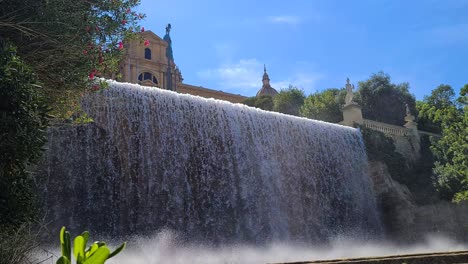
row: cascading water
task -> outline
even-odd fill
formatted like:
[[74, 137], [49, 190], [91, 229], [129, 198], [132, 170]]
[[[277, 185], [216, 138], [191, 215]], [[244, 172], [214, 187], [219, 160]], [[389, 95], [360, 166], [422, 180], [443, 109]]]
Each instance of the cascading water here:
[[95, 122], [87, 125], [54, 127], [49, 130], [48, 150], [36, 173], [42, 199], [53, 227], [58, 229], [62, 225], [78, 230], [86, 230], [113, 235], [148, 234], [164, 229], [174, 230], [191, 241], [207, 241], [218, 244], [234, 242], [263, 243], [278, 241], [315, 242], [341, 235], [367, 237], [381, 232], [374, 195], [367, 172], [367, 159], [359, 130], [333, 124], [264, 111], [237, 104], [135, 85], [110, 82], [110, 88], [84, 98], [83, 107]]

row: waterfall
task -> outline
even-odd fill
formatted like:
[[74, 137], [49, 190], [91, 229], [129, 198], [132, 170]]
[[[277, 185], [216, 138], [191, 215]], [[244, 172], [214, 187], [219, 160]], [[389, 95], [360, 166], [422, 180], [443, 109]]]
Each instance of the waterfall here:
[[216, 243], [244, 242], [259, 244], [274, 241], [317, 242], [343, 235], [367, 237], [382, 233], [369, 174], [367, 159], [360, 132], [353, 128], [251, 108], [244, 105], [171, 92], [155, 88], [110, 81], [110, 88], [85, 96], [82, 104], [84, 109], [95, 121], [86, 125], [65, 125], [49, 128], [48, 150], [35, 173], [41, 199], [52, 227], [56, 229], [63, 225], [79, 231], [86, 230], [113, 235], [150, 234], [164, 229], [173, 230], [188, 240]]

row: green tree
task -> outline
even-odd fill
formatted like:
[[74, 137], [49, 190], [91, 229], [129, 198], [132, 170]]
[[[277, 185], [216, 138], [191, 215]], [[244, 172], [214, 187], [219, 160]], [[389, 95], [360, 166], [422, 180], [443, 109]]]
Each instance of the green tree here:
[[340, 122], [343, 118], [342, 116], [341, 107], [344, 103], [344, 96], [343, 89], [328, 89], [321, 92], [317, 92], [308, 96], [305, 100], [303, 105], [300, 110], [302, 116], [313, 119], [320, 120], [328, 122], [336, 123]]
[[244, 104], [253, 107], [259, 108], [264, 110], [271, 111], [273, 110], [273, 99], [271, 96], [265, 95], [263, 95], [259, 97], [255, 97], [257, 96], [247, 98], [243, 103]]
[[457, 118], [459, 114], [456, 105], [455, 96], [455, 92], [451, 86], [442, 84], [432, 91], [430, 96], [426, 96], [423, 101], [418, 101], [416, 105], [418, 112], [418, 126], [420, 130], [422, 130], [437, 133], [442, 133], [442, 121], [445, 120], [444, 123], [449, 123]]
[[31, 178], [27, 172], [27, 166], [39, 159], [46, 137], [45, 132], [48, 122], [47, 114], [48, 110], [41, 90], [32, 71], [24, 64], [16, 54], [16, 50], [12, 46], [5, 43], [0, 39], [0, 157], [0, 228], [15, 228], [32, 219], [35, 212]]
[[468, 200], [468, 164], [467, 160], [468, 154], [468, 103], [468, 86], [465, 85], [460, 92], [460, 97], [455, 101], [445, 104], [437, 104], [442, 108], [432, 107], [431, 103], [440, 101], [428, 101], [428, 108], [424, 114], [434, 122], [440, 124], [443, 137], [433, 143], [432, 150], [436, 159], [434, 170], [436, 175], [435, 184], [442, 198], [455, 201]]
[[359, 89], [355, 101], [361, 105], [363, 116], [368, 119], [401, 126], [405, 123], [404, 118], [406, 114], [406, 105], [407, 103], [412, 113], [416, 113], [414, 96], [409, 93], [409, 87], [408, 83], [395, 84], [391, 82], [390, 76], [382, 72], [373, 75], [367, 80], [359, 82]]
[[298, 116], [300, 115], [300, 109], [304, 103], [305, 97], [304, 92], [297, 88], [290, 85], [288, 89], [282, 89], [273, 99], [274, 105], [273, 110], [281, 113]]

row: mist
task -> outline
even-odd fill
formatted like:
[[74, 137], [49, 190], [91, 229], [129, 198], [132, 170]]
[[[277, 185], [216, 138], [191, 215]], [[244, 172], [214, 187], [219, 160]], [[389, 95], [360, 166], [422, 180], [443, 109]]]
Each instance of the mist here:
[[[288, 262], [360, 257], [421, 253], [468, 250], [468, 244], [459, 243], [446, 237], [435, 235], [428, 235], [419, 243], [408, 245], [398, 245], [394, 243], [378, 241], [369, 241], [365, 242], [344, 238], [338, 238], [324, 246], [310, 246], [287, 243], [273, 243], [267, 246], [260, 246], [234, 245], [222, 247], [211, 247], [202, 245], [188, 244], [180, 242], [175, 234], [169, 231], [164, 231], [151, 238], [133, 238], [127, 242], [127, 248], [120, 254], [106, 262], [110, 264], [152, 264], [169, 263], [173, 264], [192, 263], [214, 264], [224, 263], [237, 264]], [[114, 247], [119, 243], [113, 243]]]

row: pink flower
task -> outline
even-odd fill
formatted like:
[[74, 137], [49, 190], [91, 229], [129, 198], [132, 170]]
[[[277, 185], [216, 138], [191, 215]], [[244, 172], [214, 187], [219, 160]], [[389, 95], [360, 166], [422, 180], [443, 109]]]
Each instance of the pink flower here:
[[145, 28], [143, 26], [141, 29], [141, 32], [144, 32], [145, 30]]
[[144, 46], [149, 46], [150, 43], [149, 40], [145, 40], [144, 42]]
[[96, 70], [93, 70], [93, 71], [89, 73], [89, 79], [92, 80], [93, 80], [95, 76], [95, 72], [94, 71]]
[[128, 21], [124, 19], [123, 21], [122, 19], [122, 25], [125, 25], [127, 22]]
[[123, 49], [123, 44], [124, 43], [120, 42], [119, 43], [118, 49], [121, 50]]
[[126, 11], [126, 13], [130, 13], [131, 11], [131, 9], [129, 7]]

